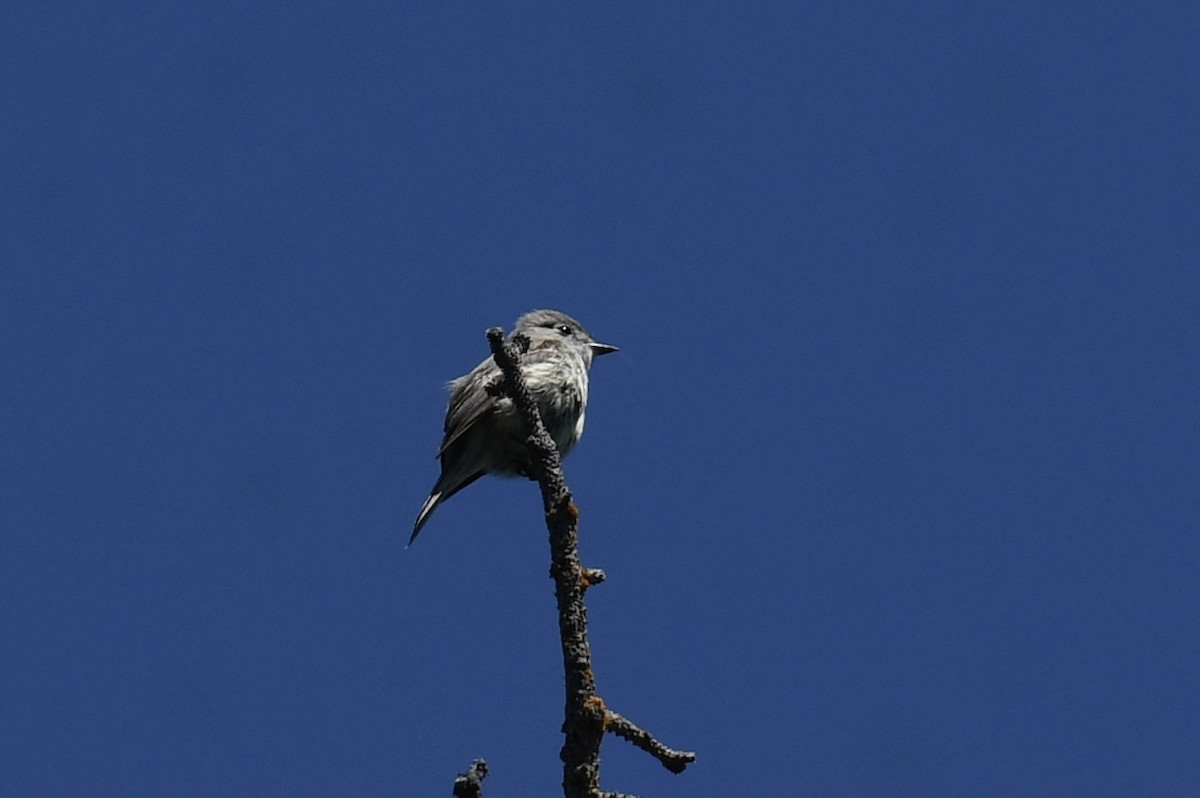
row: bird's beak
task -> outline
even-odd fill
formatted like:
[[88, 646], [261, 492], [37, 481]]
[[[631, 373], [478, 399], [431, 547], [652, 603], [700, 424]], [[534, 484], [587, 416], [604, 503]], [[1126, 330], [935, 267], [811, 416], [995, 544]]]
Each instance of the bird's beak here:
[[598, 356], [618, 351], [618, 347], [606, 344], [595, 342], [589, 342], [589, 346], [594, 356]]

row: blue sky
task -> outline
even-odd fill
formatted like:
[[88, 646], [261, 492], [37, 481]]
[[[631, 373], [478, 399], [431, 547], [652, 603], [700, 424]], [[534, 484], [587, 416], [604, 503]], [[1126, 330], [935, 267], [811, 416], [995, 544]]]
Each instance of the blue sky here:
[[440, 508], [412, 549], [403, 546], [435, 475], [447, 381], [487, 356], [484, 330], [538, 306], [564, 309], [623, 352], [596, 362], [586, 435], [565, 469], [582, 511], [583, 559], [610, 577], [588, 596], [598, 688], [611, 706], [700, 760], [678, 777], [616, 739], [604, 746], [604, 787], [651, 796], [800, 795], [1190, 795], [1200, 793], [1197, 364], [1200, 360], [1199, 7], [1048, 4], [795, 5], [297, 4], [6, 3], [0, 11], [0, 381], [0, 509], [5, 542], [0, 564], [0, 792], [15, 795], [439, 795], [475, 756], [490, 761], [487, 795], [556, 794], [562, 686], [546, 537], [532, 483], [485, 479]]

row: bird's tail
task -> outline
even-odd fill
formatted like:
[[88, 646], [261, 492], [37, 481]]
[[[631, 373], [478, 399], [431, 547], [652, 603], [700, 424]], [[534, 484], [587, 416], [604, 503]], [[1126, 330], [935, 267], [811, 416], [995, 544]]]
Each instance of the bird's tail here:
[[441, 502], [443, 498], [443, 492], [435, 490], [425, 501], [416, 519], [411, 537], [408, 545], [411, 546], [430, 516]]

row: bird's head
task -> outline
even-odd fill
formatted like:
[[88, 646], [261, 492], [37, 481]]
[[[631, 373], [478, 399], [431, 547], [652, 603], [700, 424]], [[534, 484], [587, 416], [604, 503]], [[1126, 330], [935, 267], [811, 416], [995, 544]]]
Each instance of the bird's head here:
[[595, 341], [577, 320], [559, 311], [546, 309], [532, 311], [518, 318], [514, 332], [529, 336], [531, 349], [566, 344], [579, 347], [583, 352], [586, 362], [590, 364], [593, 357], [617, 351], [617, 347]]

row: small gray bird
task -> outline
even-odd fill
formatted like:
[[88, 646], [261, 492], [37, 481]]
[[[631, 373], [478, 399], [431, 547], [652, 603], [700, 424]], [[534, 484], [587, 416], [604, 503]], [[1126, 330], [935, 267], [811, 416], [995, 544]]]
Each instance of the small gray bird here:
[[[451, 395], [444, 425], [445, 434], [439, 452], [441, 474], [415, 520], [410, 546], [438, 505], [488, 472], [507, 476], [526, 475], [529, 459], [523, 426], [511, 399], [488, 388], [501, 379], [501, 371], [490, 356], [467, 374], [449, 383]], [[517, 320], [514, 332], [528, 336], [531, 345], [520, 361], [522, 375], [539, 409], [544, 424], [562, 457], [576, 445], [583, 431], [588, 395], [588, 374], [594, 357], [616, 351], [617, 347], [594, 341], [578, 321], [556, 310], [534, 310]]]

